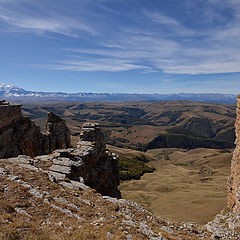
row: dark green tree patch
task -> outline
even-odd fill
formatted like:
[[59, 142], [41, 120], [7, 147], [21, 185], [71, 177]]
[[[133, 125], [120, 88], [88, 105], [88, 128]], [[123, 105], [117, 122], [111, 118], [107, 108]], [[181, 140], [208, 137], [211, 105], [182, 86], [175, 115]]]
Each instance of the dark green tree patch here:
[[124, 181], [125, 180], [129, 180], [133, 179], [138, 180], [146, 173], [150, 173], [154, 171], [156, 169], [153, 167], [147, 166], [144, 162], [129, 158], [121, 156], [120, 157], [119, 164], [120, 176], [120, 180]]

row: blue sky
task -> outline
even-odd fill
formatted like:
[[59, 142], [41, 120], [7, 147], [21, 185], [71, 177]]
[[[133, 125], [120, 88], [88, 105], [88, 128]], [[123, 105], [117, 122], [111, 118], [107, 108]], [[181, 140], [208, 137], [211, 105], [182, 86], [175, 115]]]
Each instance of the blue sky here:
[[117, 92], [150, 93], [196, 92], [212, 92], [235, 93], [240, 92], [240, 7], [239, 0], [50, 0], [0, 0], [0, 82], [17, 85], [28, 90], [76, 92]]

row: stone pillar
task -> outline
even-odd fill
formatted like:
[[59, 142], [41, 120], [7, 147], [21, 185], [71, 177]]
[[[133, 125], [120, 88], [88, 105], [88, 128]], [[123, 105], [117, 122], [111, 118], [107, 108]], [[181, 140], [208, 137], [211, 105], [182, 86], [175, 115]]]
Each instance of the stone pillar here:
[[83, 177], [85, 184], [96, 190], [103, 195], [107, 195], [113, 197], [121, 198], [121, 194], [118, 189], [118, 185], [120, 184], [119, 170], [118, 165], [119, 157], [116, 155], [106, 151], [105, 139], [104, 135], [102, 131], [97, 123], [90, 123], [88, 122], [83, 124], [82, 129], [80, 133], [80, 140], [77, 145], [77, 150], [81, 153], [84, 164], [81, 166], [81, 170], [77, 170], [75, 175]]
[[47, 134], [49, 138], [49, 140], [50, 152], [51, 152], [56, 149], [70, 148], [71, 147], [70, 132], [69, 128], [66, 125], [66, 121], [64, 120], [60, 117], [51, 112], [48, 114], [48, 118], [46, 124]]
[[80, 148], [82, 143], [85, 144], [85, 141], [91, 142], [91, 144], [93, 144], [98, 153], [99, 154], [104, 151], [105, 151], [105, 138], [103, 133], [100, 128], [98, 123], [93, 123], [87, 122], [83, 124], [82, 129], [80, 133], [80, 142], [79, 140], [77, 147]]

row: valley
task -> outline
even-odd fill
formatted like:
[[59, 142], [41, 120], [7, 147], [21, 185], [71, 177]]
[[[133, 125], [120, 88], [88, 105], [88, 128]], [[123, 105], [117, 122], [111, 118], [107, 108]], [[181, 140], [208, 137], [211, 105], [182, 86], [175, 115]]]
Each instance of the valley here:
[[[226, 185], [230, 170], [230, 165], [235, 137], [234, 133], [235, 105], [181, 101], [165, 101], [156, 103], [135, 102], [123, 103], [115, 102], [61, 103], [23, 104], [23, 114], [33, 119], [45, 131], [44, 119], [48, 111], [52, 111], [65, 119], [71, 131], [72, 145], [75, 147], [79, 139], [79, 129], [85, 121], [98, 122], [105, 131], [105, 136], [107, 140], [107, 149], [119, 155], [126, 163], [128, 167], [135, 161], [133, 170], [141, 173], [135, 173], [127, 177], [121, 161], [120, 174], [122, 180], [133, 179], [126, 181], [121, 181], [120, 190], [124, 198], [140, 203], [148, 210], [161, 217], [176, 221], [191, 221], [203, 224], [210, 220], [219, 212], [226, 207]], [[150, 162], [144, 163], [135, 160], [143, 155]], [[139, 163], [141, 170], [135, 163]]]
[[[52, 214], [48, 214], [49, 226], [56, 226], [54, 231], [67, 227], [63, 232], [64, 236], [78, 236], [83, 239], [92, 239], [97, 228], [104, 226], [104, 221], [112, 226], [100, 232], [101, 237], [108, 236], [110, 231], [124, 239], [130, 234], [138, 239], [164, 239], [172, 239], [176, 236], [187, 236], [182, 239], [207, 239], [212, 234], [219, 237], [219, 229], [223, 229], [220, 236], [233, 237], [238, 240], [238, 233], [231, 231], [238, 229], [238, 225], [231, 226], [232, 213], [227, 207], [227, 185], [233, 153], [234, 139], [233, 125], [235, 113], [233, 105], [215, 104], [181, 101], [150, 103], [139, 102], [131, 103], [63, 103], [25, 104], [21, 115], [21, 106], [2, 101], [2, 134], [7, 139], [17, 139], [19, 145], [17, 154], [13, 150], [16, 145], [5, 147], [9, 153], [8, 158], [2, 159], [0, 169], [0, 177], [4, 185], [0, 190], [3, 220], [0, 235], [9, 240], [9, 236], [19, 237], [40, 235], [50, 233], [42, 239], [51, 239], [51, 229], [44, 229], [44, 215], [37, 214], [36, 222], [41, 225], [42, 232], [36, 232], [36, 226], [27, 224], [28, 219], [23, 218], [19, 226], [18, 218], [24, 215], [32, 218], [35, 214], [35, 205], [40, 209], [47, 207]], [[22, 203], [24, 197], [22, 191], [28, 191], [28, 204]], [[78, 221], [77, 225], [73, 225], [68, 221], [69, 217], [76, 217]], [[56, 150], [50, 150], [41, 144], [41, 136], [47, 138], [42, 142]], [[33, 231], [19, 232], [23, 224]], [[36, 140], [40, 142], [32, 146], [28, 144]], [[17, 131], [26, 134], [15, 137]], [[81, 200], [86, 205], [83, 212]], [[110, 205], [106, 205], [105, 199], [109, 199]], [[81, 229], [77, 226], [82, 220]], [[62, 235], [58, 231], [56, 238]], [[141, 208], [143, 215], [138, 215]], [[61, 217], [56, 211], [62, 212]], [[8, 114], [11, 109], [14, 114]], [[12, 224], [9, 232], [9, 223]], [[47, 121], [44, 119], [48, 113]], [[230, 219], [229, 225], [225, 224]], [[30, 117], [35, 123], [26, 117]], [[66, 126], [66, 121], [70, 131]]]
[[80, 127], [85, 121], [96, 122], [100, 124], [105, 130], [105, 134], [107, 138], [107, 143], [122, 148], [129, 148], [142, 151], [158, 148], [182, 148], [186, 149], [203, 148], [217, 148], [221, 149], [234, 147], [234, 141], [235, 137], [234, 133], [235, 109], [235, 104], [229, 104], [207, 103], [183, 101], [163, 101], [154, 103], [140, 102], [89, 102], [85, 103], [71, 102], [62, 102], [38, 104], [23, 104], [23, 114], [30, 117], [33, 120], [45, 131], [45, 120], [47, 112], [51, 111], [65, 119], [71, 131], [72, 135], [78, 137]]

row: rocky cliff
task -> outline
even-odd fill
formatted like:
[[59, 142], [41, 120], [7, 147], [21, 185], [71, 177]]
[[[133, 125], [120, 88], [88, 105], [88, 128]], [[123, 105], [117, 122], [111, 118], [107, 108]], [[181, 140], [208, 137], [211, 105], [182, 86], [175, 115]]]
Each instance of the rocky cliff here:
[[54, 149], [67, 148], [71, 146], [70, 137], [70, 132], [66, 125], [65, 121], [59, 117], [52, 113], [49, 113], [47, 123], [47, 134], [41, 133], [40, 128], [32, 121], [27, 117], [23, 117], [21, 113], [21, 105], [11, 104], [3, 100], [4, 101], [0, 101], [0, 140], [1, 138], [0, 147], [0, 158], [12, 157], [17, 156], [21, 154], [25, 154], [30, 156], [34, 156], [51, 153]]
[[101, 194], [119, 198], [122, 196], [117, 188], [120, 182], [119, 178], [118, 161], [119, 157], [106, 151], [104, 135], [97, 124], [89, 123], [85, 123], [82, 128], [80, 135], [80, 139], [76, 148], [71, 148], [70, 137], [70, 132], [65, 121], [53, 113], [49, 113], [46, 123], [47, 134], [41, 133], [39, 127], [27, 117], [23, 117], [21, 113], [21, 105], [11, 104], [2, 100], [0, 103], [0, 158], [15, 157], [19, 156], [20, 160], [24, 155], [33, 157], [39, 155], [38, 159], [45, 163], [45, 167], [51, 179], [56, 182], [63, 181], [66, 179], [73, 180], [87, 185], [92, 188], [96, 189]]
[[240, 212], [240, 96], [239, 94], [237, 101], [237, 106], [236, 111], [237, 117], [236, 115], [235, 130], [236, 138], [235, 142], [236, 146], [234, 152], [233, 151], [233, 156], [231, 164], [231, 175], [229, 179], [228, 186], [228, 197], [227, 202], [228, 200], [228, 206], [235, 212]]

